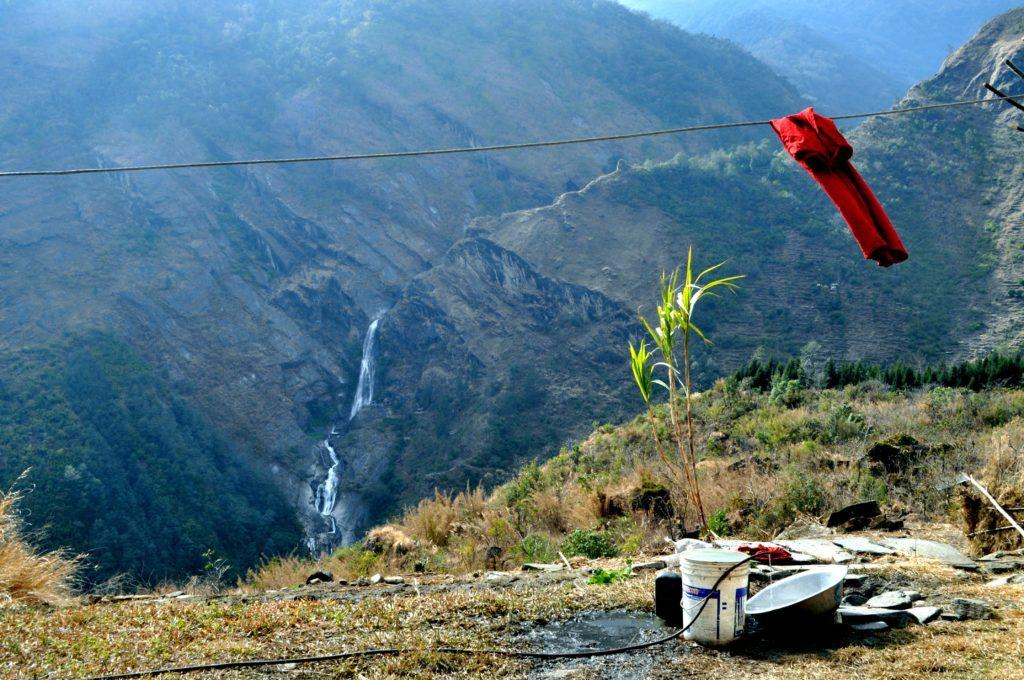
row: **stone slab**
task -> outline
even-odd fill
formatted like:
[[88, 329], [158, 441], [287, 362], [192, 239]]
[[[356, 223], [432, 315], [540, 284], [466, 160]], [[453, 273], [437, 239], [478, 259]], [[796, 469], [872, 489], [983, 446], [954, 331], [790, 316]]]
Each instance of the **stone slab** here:
[[833, 538], [832, 542], [849, 552], [876, 555], [890, 555], [895, 553], [894, 550], [878, 543], [862, 537], [847, 536]]
[[916, 556], [939, 560], [955, 568], [974, 571], [979, 568], [975, 562], [955, 548], [947, 544], [924, 539], [904, 538], [892, 538], [880, 541], [881, 544], [892, 549], [898, 554], [906, 556]]
[[853, 555], [835, 544], [832, 540], [824, 539], [795, 539], [775, 541], [780, 545], [795, 554], [799, 553], [809, 555], [823, 563], [845, 564], [853, 561]]

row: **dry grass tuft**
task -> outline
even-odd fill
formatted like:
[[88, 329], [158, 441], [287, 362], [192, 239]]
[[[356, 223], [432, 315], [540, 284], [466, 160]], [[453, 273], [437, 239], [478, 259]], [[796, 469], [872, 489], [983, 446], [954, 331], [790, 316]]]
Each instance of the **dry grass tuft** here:
[[[980, 481], [1004, 508], [1015, 508], [1024, 507], [1024, 425], [1019, 421], [1014, 421], [993, 433], [985, 446], [985, 466], [982, 470]], [[960, 496], [966, 532], [969, 536], [971, 547], [977, 554], [985, 554], [1000, 550], [1012, 550], [1024, 546], [1024, 540], [1017, 531], [1003, 529], [1009, 525], [1005, 518], [982, 496], [972, 488], [964, 487]]]
[[403, 556], [413, 551], [417, 544], [399, 527], [388, 524], [371, 530], [367, 535], [364, 541], [364, 547], [373, 553], [395, 557]]
[[17, 493], [0, 493], [0, 606], [11, 603], [58, 605], [67, 603], [70, 599], [70, 584], [77, 567], [77, 559], [70, 559], [60, 553], [38, 553], [29, 546], [19, 532], [19, 521], [13, 510], [19, 498]]

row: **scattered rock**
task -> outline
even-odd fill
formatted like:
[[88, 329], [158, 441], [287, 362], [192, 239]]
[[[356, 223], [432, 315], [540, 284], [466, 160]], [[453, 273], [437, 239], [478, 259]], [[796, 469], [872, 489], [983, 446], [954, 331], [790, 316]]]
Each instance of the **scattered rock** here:
[[885, 531], [895, 531], [903, 529], [905, 525], [904, 519], [899, 516], [882, 516], [877, 518], [876, 518], [870, 523], [869, 528], [874, 530]]
[[871, 598], [867, 601], [866, 606], [871, 608], [892, 609], [906, 609], [910, 607], [914, 601], [910, 595], [904, 591], [889, 591]]
[[993, 617], [992, 606], [982, 600], [966, 598], [955, 598], [951, 603], [949, 609], [943, 611], [942, 618], [955, 621], [988, 619]]
[[929, 623], [939, 617], [942, 612], [941, 608], [929, 606], [923, 607], [913, 607], [906, 610], [910, 615], [914, 617], [917, 622], [922, 625]]
[[849, 625], [850, 629], [860, 632], [880, 632], [889, 629], [889, 625], [882, 621], [872, 621], [867, 623], [853, 624]]
[[679, 627], [682, 622], [682, 611], [681, 607], [682, 593], [682, 581], [681, 574], [674, 570], [663, 570], [656, 575], [654, 597], [655, 605], [655, 612], [658, 617], [664, 620], [667, 625]]
[[833, 535], [834, 531], [823, 525], [817, 522], [806, 520], [797, 520], [777, 535], [776, 541], [782, 540], [813, 539], [827, 538]]
[[522, 571], [531, 571], [554, 572], [563, 570], [566, 567], [560, 563], [555, 564], [535, 563], [526, 563], [522, 565]]
[[385, 584], [392, 585], [399, 585], [404, 583], [405, 579], [400, 576], [389, 576], [382, 579]]
[[843, 526], [848, 530], [853, 531], [865, 528], [871, 519], [880, 515], [881, 511], [878, 501], [862, 501], [842, 508], [830, 514], [826, 522], [826, 526], [832, 528]]
[[334, 578], [332, 572], [322, 571], [317, 571], [307, 577], [306, 582], [305, 580], [306, 585], [312, 585], [322, 583], [333, 582]]
[[838, 615], [841, 622], [849, 625], [878, 621], [883, 621], [893, 628], [902, 628], [917, 621], [907, 610], [884, 609], [865, 607], [849, 607], [841, 606], [838, 610]]
[[795, 554], [800, 553], [811, 556], [818, 561], [825, 563], [844, 564], [854, 561], [853, 555], [834, 544], [831, 540], [819, 539], [798, 539], [794, 540], [779, 540], [775, 542]]
[[382, 579], [382, 575], [378, 573], [370, 577], [369, 582], [371, 584], [376, 584], [380, 583]]
[[844, 580], [844, 585], [853, 588], [857, 588], [864, 584], [867, 578], [868, 578], [866, 574], [848, 572]]
[[901, 555], [926, 557], [944, 562], [955, 568], [974, 571], [979, 568], [975, 562], [959, 551], [947, 544], [929, 540], [909, 538], [893, 538], [881, 540], [881, 544], [892, 549]]
[[983, 568], [990, 573], [995, 574], [1003, 574], [1020, 571], [1024, 570], [1024, 560], [1008, 559], [1004, 559], [990, 560], [984, 564]]
[[979, 561], [989, 561], [1002, 559], [1007, 557], [1024, 556], [1024, 549], [1017, 549], [1015, 550], [999, 550], [979, 558]]
[[893, 554], [895, 551], [878, 543], [859, 537], [838, 537], [831, 540], [832, 542], [844, 549], [853, 553], [859, 553], [877, 555], [886, 555]]

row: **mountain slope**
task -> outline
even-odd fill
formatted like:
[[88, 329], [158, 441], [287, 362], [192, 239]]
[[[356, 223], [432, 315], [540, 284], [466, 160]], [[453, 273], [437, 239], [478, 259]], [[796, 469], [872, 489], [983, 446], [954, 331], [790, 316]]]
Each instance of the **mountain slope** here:
[[[630, 308], [653, 304], [653, 278], [681, 262], [690, 242], [706, 264], [730, 258], [729, 271], [748, 275], [739, 298], [708, 313], [708, 329], [718, 344], [707, 353], [705, 376], [713, 376], [761, 346], [791, 353], [810, 340], [819, 341], [831, 355], [884, 359], [937, 359], [975, 353], [982, 347], [1019, 339], [1020, 276], [1013, 247], [1022, 185], [1019, 162], [1020, 135], [1001, 124], [1017, 115], [1007, 105], [942, 110], [868, 120], [852, 136], [856, 162], [883, 202], [911, 250], [911, 260], [886, 271], [862, 260], [837, 213], [814, 183], [772, 141], [698, 158], [680, 157], [668, 163], [622, 168], [578, 192], [568, 193], [551, 206], [481, 221], [478, 226], [493, 239], [531, 261], [541, 272], [594, 288]], [[913, 89], [903, 104], [909, 105], [983, 96], [982, 81], [1000, 70], [1001, 59], [1021, 55], [1022, 9], [996, 18], [948, 61], [938, 76]], [[1007, 86], [1015, 76], [1001, 76], [998, 82]]]
[[[650, 128], [707, 120], [760, 117], [802, 105], [792, 86], [724, 41], [694, 36], [634, 14], [613, 3], [576, 0], [371, 0], [223, 3], [97, 1], [0, 5], [0, 55], [8, 66], [0, 75], [0, 157], [4, 168], [84, 166], [459, 146]], [[143, 362], [166, 374], [257, 471], [271, 470], [312, 537], [332, 526], [317, 498], [332, 463], [320, 441], [336, 426], [345, 429], [357, 382], [363, 341], [372, 317], [402, 301], [415, 277], [443, 259], [474, 217], [546, 202], [628, 157], [636, 160], [730, 143], [746, 135], [587, 146], [513, 154], [353, 164], [326, 164], [21, 180], [0, 182], [0, 346], [15, 350], [48, 345], [56, 335], [101, 330], [135, 349]], [[554, 412], [544, 434], [556, 443], [584, 413]], [[496, 394], [482, 394], [480, 409], [496, 408]], [[388, 345], [391, 324], [381, 321], [381, 344]], [[56, 463], [41, 454], [34, 475]], [[112, 454], [130, 461], [137, 453], [121, 448]], [[102, 512], [123, 512], [117, 500]]]
[[888, 106], [914, 84], [932, 74], [956, 45], [963, 43], [988, 19], [1019, 4], [1011, 0], [999, 0], [926, 2], [919, 0], [847, 0], [770, 2], [766, 0], [695, 0], [683, 3], [672, 0], [621, 0], [622, 4], [651, 13], [684, 28], [734, 40], [793, 81], [802, 93], [814, 100], [827, 113], [865, 111]]

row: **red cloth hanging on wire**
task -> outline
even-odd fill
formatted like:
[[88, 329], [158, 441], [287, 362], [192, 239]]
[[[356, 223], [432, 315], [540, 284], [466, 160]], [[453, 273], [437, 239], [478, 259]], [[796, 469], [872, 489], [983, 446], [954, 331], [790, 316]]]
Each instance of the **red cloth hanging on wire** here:
[[852, 147], [839, 131], [833, 120], [815, 113], [810, 107], [799, 113], [771, 121], [771, 125], [788, 153], [804, 167], [825, 191], [843, 216], [866, 258], [877, 261], [880, 266], [887, 267], [908, 259], [908, 254], [884, 209], [867, 184], [849, 161], [853, 153]]

